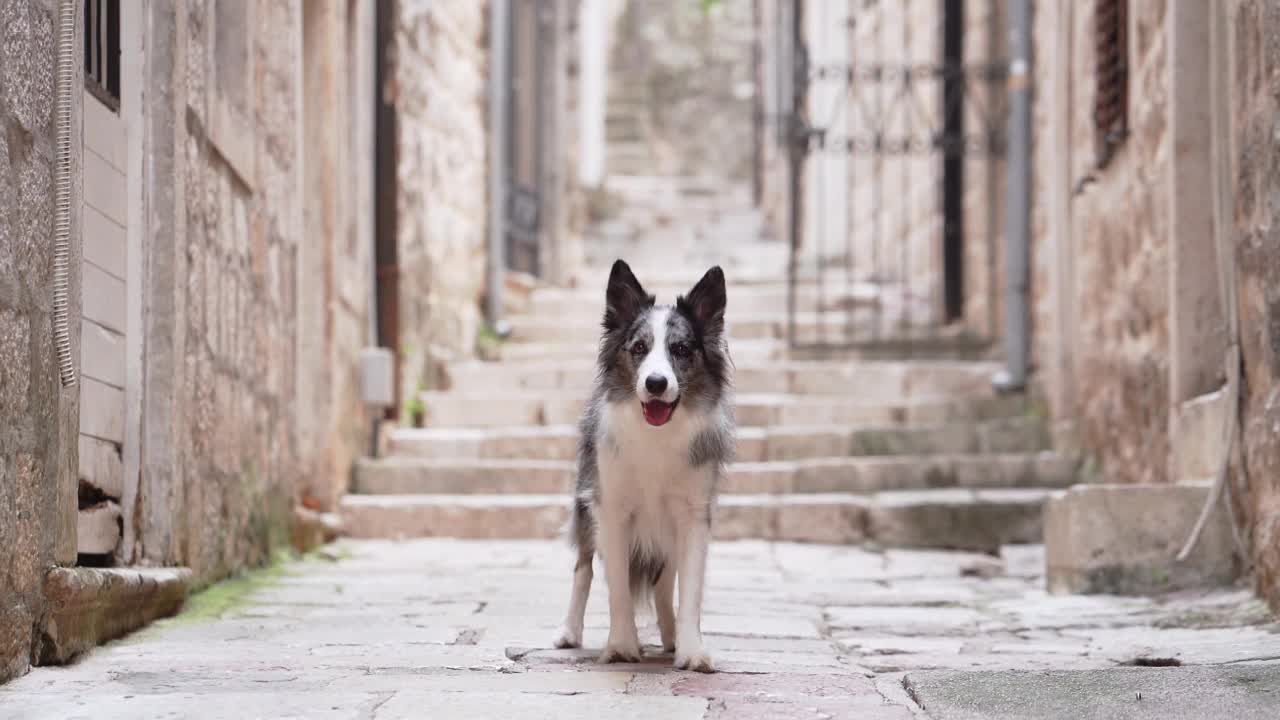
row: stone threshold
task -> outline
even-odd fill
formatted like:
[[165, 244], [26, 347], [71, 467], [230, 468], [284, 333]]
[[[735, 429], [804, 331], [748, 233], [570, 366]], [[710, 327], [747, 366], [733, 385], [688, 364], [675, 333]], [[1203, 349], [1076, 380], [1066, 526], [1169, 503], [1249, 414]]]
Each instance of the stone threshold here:
[[45, 577], [44, 589], [48, 610], [36, 656], [38, 665], [64, 664], [96, 646], [142, 628], [155, 620], [173, 615], [180, 609], [192, 585], [194, 574], [187, 568], [74, 568], [52, 568]]

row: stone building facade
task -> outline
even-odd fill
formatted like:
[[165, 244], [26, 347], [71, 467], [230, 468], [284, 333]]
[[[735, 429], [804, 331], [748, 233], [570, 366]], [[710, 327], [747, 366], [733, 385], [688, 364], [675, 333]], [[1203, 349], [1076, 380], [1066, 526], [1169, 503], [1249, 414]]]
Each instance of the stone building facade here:
[[638, 137], [646, 161], [638, 164], [646, 173], [700, 177], [741, 184], [751, 178], [755, 152], [753, 140], [753, 69], [755, 33], [751, 2], [698, 3], [679, 0], [644, 1], [615, 0], [619, 6], [611, 60], [610, 104], [612, 113], [635, 112], [640, 118]]
[[398, 125], [398, 176], [399, 238], [401, 386], [404, 392], [429, 389], [431, 359], [473, 353], [481, 322], [480, 303], [485, 284], [488, 202], [486, 187], [488, 148], [486, 3], [461, 0], [434, 2], [403, 0], [397, 3], [394, 76]]
[[[371, 450], [378, 412], [364, 405], [360, 366], [365, 349], [382, 343], [399, 359], [399, 401], [430, 383], [432, 354], [459, 358], [474, 354], [489, 277], [505, 278], [504, 260], [490, 253], [492, 171], [493, 121], [492, 83], [508, 81], [490, 62], [493, 3], [263, 0], [104, 3], [99, 0], [1, 0], [0, 16], [0, 416], [0, 544], [10, 549], [0, 569], [0, 681], [23, 673], [31, 662], [55, 663], [173, 609], [186, 592], [333, 533], [355, 460]], [[582, 199], [576, 192], [574, 126], [576, 1], [538, 2], [558, 49], [543, 76], [554, 95], [538, 138], [550, 185], [541, 275], [557, 282], [571, 276]], [[71, 230], [64, 244], [54, 238], [54, 188], [67, 188]], [[380, 238], [379, 197], [387, 189], [393, 199], [394, 231]], [[55, 121], [55, 98], [65, 98], [72, 125], [61, 135]], [[55, 342], [54, 314], [67, 307], [67, 343]], [[55, 255], [66, 260], [67, 293], [54, 280]], [[59, 138], [68, 146], [69, 172], [54, 162]], [[390, 169], [374, 163], [385, 146], [396, 150]], [[65, 19], [73, 55], [58, 56]], [[383, 133], [379, 113], [387, 109], [398, 131]], [[72, 81], [54, 83], [59, 58]], [[379, 265], [384, 247], [393, 248], [390, 268]], [[386, 343], [386, 320], [400, 340]]]
[[[30, 661], [55, 662], [144, 618], [156, 599], [263, 562], [287, 544], [300, 514], [333, 508], [368, 434], [356, 376], [358, 350], [368, 343], [371, 229], [367, 222], [372, 173], [358, 159], [371, 153], [372, 3], [123, 3], [112, 17], [101, 3], [13, 0], [3, 4], [5, 116], [0, 171], [7, 197], [1, 249], [5, 426], [0, 433], [4, 546], [11, 549], [0, 596], [5, 641], [0, 650], [0, 679], [21, 673]], [[55, 96], [68, 103], [72, 224], [69, 265], [69, 385], [59, 381], [51, 310], [57, 306], [53, 268]], [[63, 13], [71, 20], [73, 56], [56, 55]], [[86, 49], [80, 38], [88, 25], [115, 44]], [[72, 83], [54, 87], [55, 60], [66, 62]], [[66, 609], [92, 607], [109, 616], [88, 620]], [[67, 586], [104, 594], [96, 600], [63, 593]], [[181, 574], [148, 575], [153, 567], [183, 567]]]
[[[1280, 259], [1272, 250], [1278, 185], [1275, 123], [1280, 64], [1274, 48], [1280, 4], [1267, 0], [1230, 0], [1222, 3], [1040, 0], [1032, 3], [1032, 185], [1029, 300], [1033, 390], [1055, 422], [1055, 444], [1085, 457], [1083, 480], [1096, 485], [1124, 485], [1131, 498], [1149, 491], [1174, 514], [1116, 516], [1116, 544], [1161, 541], [1151, 555], [1167, 568], [1188, 536], [1225, 458], [1229, 462], [1228, 487], [1206, 534], [1214, 563], [1251, 573], [1261, 594], [1280, 609], [1280, 494], [1273, 479], [1280, 464], [1276, 275]], [[800, 107], [802, 119], [838, 108], [840, 97], [821, 88], [843, 69], [895, 72], [891, 60], [914, 57], [917, 64], [935, 63], [942, 50], [935, 33], [915, 48], [916, 32], [938, 29], [938, 3], [826, 3], [761, 0], [755, 5], [758, 99], [758, 199], [776, 233], [787, 234], [792, 189], [785, 140], [796, 78], [790, 26], [798, 11], [808, 85]], [[833, 159], [810, 153], [796, 182], [801, 238], [807, 256], [816, 237], [828, 248], [853, 247], [869, 220], [849, 208], [894, 214], [920, 199], [898, 170], [882, 174], [863, 157]], [[988, 168], [965, 166], [965, 310], [961, 326], [998, 342], [1003, 334], [1007, 284], [1004, 267], [1006, 170], [998, 160]], [[965, 62], [978, 64], [1003, 57], [1010, 19], [993, 10], [1009, 4], [965, 3]], [[886, 227], [893, 247], [908, 245], [913, 257], [929, 258], [938, 230], [927, 223]], [[889, 53], [874, 42], [879, 28], [905, 16], [909, 35]], [[910, 269], [913, 285], [937, 295], [939, 279], [935, 266]], [[873, 114], [851, 125], [896, 129], [895, 116]], [[928, 221], [936, 200], [927, 188], [913, 222]], [[1009, 111], [998, 87], [980, 103], [999, 114]], [[849, 23], [813, 23], [815, 12], [832, 12], [846, 12]], [[971, 225], [985, 205], [996, 223], [984, 228]], [[821, 222], [820, 207], [848, 218]], [[933, 114], [930, 88], [921, 107], [925, 119]], [[1229, 506], [1240, 541], [1230, 531], [1223, 505]], [[879, 191], [863, 181], [881, 174]]]
[[[51, 222], [55, 171], [54, 74], [57, 33], [56, 3], [31, 0], [0, 2], [0, 211], [0, 418], [0, 545], [7, 548], [0, 573], [0, 681], [26, 671], [34, 634], [46, 612], [42, 585], [47, 567], [74, 563], [76, 559], [76, 482], [79, 393], [61, 385], [51, 321], [55, 297], [52, 278], [54, 236]], [[72, 273], [70, 315], [79, 315], [78, 273]], [[73, 231], [70, 256], [73, 265], [79, 258], [78, 234]], [[72, 354], [78, 346], [78, 325], [71, 324]], [[80, 197], [79, 188], [73, 186], [73, 199]]]
[[[397, 120], [397, 172], [399, 321], [400, 387], [403, 396], [439, 387], [442, 362], [476, 353], [478, 336], [488, 333], [482, 311], [487, 290], [487, 269], [494, 261], [512, 268], [508, 258], [494, 258], [491, 252], [490, 160], [496, 144], [510, 140], [493, 136], [491, 82], [510, 87], [517, 64], [529, 60], [509, 58], [506, 67], [494, 67], [490, 59], [493, 2], [400, 0], [396, 3], [391, 86], [382, 90], [393, 97]], [[516, 34], [532, 30], [517, 25], [530, 15], [514, 13], [518, 4], [532, 8], [541, 24], [537, 112], [536, 151], [540, 159], [539, 263], [532, 273], [545, 282], [571, 283], [581, 262], [582, 195], [576, 185], [576, 31], [580, 0], [507, 0], [506, 42], [514, 48]], [[508, 173], [515, 161], [508, 157]]]
[[[1227, 543], [1221, 562], [1239, 562], [1274, 608], [1280, 609], [1280, 507], [1275, 479], [1280, 462], [1280, 373], [1275, 292], [1280, 255], [1274, 252], [1279, 178], [1275, 129], [1280, 61], [1271, 38], [1280, 30], [1280, 3], [1267, 1], [1114, 3], [1101, 0], [1091, 3], [1046, 2], [1036, 3], [1035, 228], [1033, 239], [1034, 353], [1063, 444], [1075, 445], [1090, 458], [1093, 480], [1152, 488], [1211, 480], [1228, 461], [1226, 502], [1241, 536], [1238, 546]], [[1128, 75], [1120, 86], [1127, 127], [1105, 151], [1098, 135], [1099, 92], [1114, 98], [1098, 29], [1116, 5], [1127, 6], [1116, 49], [1126, 61]], [[1190, 521], [1163, 530], [1179, 545], [1191, 532]]]

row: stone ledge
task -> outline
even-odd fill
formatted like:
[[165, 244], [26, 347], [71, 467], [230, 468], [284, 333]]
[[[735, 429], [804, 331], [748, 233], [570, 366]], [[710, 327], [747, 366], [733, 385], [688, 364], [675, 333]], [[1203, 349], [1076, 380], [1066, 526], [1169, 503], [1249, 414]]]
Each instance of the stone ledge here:
[[39, 644], [38, 665], [62, 664], [104, 642], [117, 638], [144, 626], [156, 619], [172, 615], [181, 607], [191, 586], [193, 573], [187, 568], [104, 568], [52, 568], [45, 577], [44, 590], [49, 608]]
[[1143, 484], [1078, 485], [1053, 495], [1045, 506], [1044, 517], [1048, 591], [1055, 593], [1151, 594], [1197, 587], [1231, 584], [1238, 576], [1239, 569], [1224, 503], [1220, 503], [1189, 559], [1180, 563], [1174, 559], [1192, 529], [1210, 490], [1210, 482], [1169, 485]]

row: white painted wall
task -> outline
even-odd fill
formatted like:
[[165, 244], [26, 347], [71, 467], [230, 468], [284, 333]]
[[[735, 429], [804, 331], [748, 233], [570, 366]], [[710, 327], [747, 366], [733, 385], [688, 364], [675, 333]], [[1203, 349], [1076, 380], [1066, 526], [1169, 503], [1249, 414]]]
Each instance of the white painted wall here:
[[82, 281], [83, 292], [81, 360], [82, 386], [80, 412], [81, 475], [108, 494], [121, 495], [123, 480], [122, 456], [117, 449], [125, 443], [126, 338], [128, 323], [126, 284], [129, 276], [127, 253], [128, 196], [126, 179], [128, 152], [125, 121], [88, 91], [83, 93], [83, 244]]
[[[123, 3], [121, 9], [121, 94], [119, 110], [113, 110], [85, 89], [81, 98], [84, 116], [82, 135], [83, 180], [81, 356], [80, 453], [79, 475], [129, 509], [136, 494], [143, 352], [142, 315], [143, 211], [141, 199], [143, 109], [140, 88], [142, 52], [141, 3]], [[80, 513], [80, 552], [103, 552], [105, 539], [114, 534], [116, 508], [90, 516]], [[126, 538], [130, 536], [132, 512], [125, 512]]]

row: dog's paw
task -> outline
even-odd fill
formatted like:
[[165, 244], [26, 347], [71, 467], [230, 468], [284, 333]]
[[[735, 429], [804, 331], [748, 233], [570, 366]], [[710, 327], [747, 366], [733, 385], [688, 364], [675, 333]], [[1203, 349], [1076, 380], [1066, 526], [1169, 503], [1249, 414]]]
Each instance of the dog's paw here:
[[714, 664], [710, 655], [702, 648], [697, 648], [696, 651], [686, 652], [677, 650], [674, 662], [674, 667], [681, 670], [704, 673], [715, 673]]
[[582, 643], [582, 635], [581, 631], [575, 632], [572, 628], [565, 627], [560, 632], [554, 642], [554, 647], [558, 649], [567, 649], [580, 648]]
[[638, 642], [632, 643], [608, 643], [596, 661], [601, 664], [622, 663], [637, 663], [641, 661], [642, 654]]

